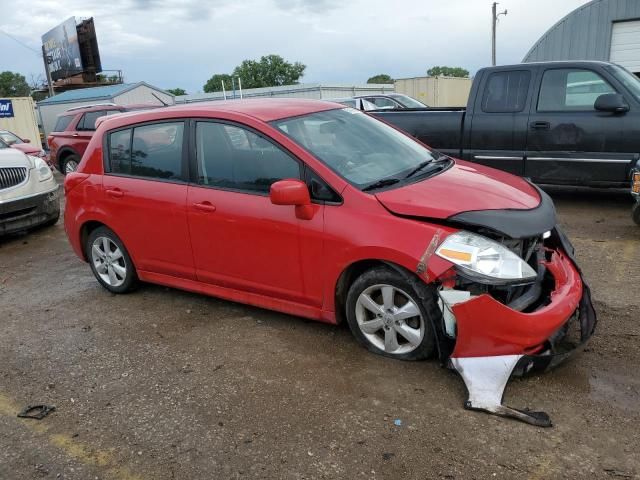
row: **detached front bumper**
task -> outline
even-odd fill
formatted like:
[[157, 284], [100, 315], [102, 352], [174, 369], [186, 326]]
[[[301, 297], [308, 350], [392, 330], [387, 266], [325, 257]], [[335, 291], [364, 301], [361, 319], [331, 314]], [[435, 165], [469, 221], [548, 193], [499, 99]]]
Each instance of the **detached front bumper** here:
[[3, 235], [29, 229], [48, 222], [58, 218], [60, 211], [59, 186], [53, 189], [43, 193], [21, 197], [16, 199], [8, 200], [0, 203], [0, 235]]
[[449, 340], [450, 350], [448, 364], [462, 376], [469, 394], [465, 407], [514, 418], [539, 426], [551, 426], [551, 420], [546, 413], [519, 410], [502, 405], [503, 392], [510, 377], [553, 368], [582, 347], [593, 334], [597, 322], [589, 288], [573, 258], [573, 248], [562, 232], [556, 228], [545, 250], [543, 265], [546, 278], [540, 292], [540, 299], [529, 308], [521, 311], [511, 308], [489, 294], [485, 294], [448, 306], [455, 319], [456, 329], [455, 341]]

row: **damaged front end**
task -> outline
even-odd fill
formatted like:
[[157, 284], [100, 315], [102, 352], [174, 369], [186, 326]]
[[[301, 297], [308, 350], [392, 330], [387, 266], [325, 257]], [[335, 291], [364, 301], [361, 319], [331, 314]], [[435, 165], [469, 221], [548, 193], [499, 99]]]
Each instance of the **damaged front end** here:
[[[445, 239], [427, 261], [450, 261], [449, 268], [429, 279], [438, 286], [439, 304], [442, 311], [442, 325], [436, 327], [441, 360], [462, 376], [469, 394], [465, 407], [514, 418], [537, 426], [551, 426], [551, 420], [546, 413], [515, 409], [502, 405], [503, 390], [511, 376], [543, 371], [554, 367], [580, 348], [593, 334], [597, 322], [589, 290], [573, 257], [573, 248], [564, 234], [555, 224], [555, 212], [551, 200], [541, 191], [542, 203], [534, 212], [494, 211], [468, 212], [454, 219], [458, 224], [467, 223], [466, 230], [474, 229], [469, 235], [487, 239], [485, 245], [474, 239], [480, 247], [466, 248]], [[501, 267], [485, 275], [495, 264]], [[433, 275], [435, 269], [429, 268], [427, 272]], [[463, 215], [469, 222], [460, 221]]]

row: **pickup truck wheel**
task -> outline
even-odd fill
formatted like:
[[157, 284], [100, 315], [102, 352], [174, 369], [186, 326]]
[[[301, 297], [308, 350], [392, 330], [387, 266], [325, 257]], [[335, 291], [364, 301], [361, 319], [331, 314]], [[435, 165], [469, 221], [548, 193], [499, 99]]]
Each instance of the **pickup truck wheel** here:
[[640, 202], [636, 202], [633, 208], [632, 213], [632, 217], [634, 221], [637, 225], [640, 225]]
[[108, 290], [114, 293], [125, 293], [134, 289], [138, 283], [138, 277], [132, 261], [123, 243], [115, 233], [106, 227], [99, 227], [91, 232], [87, 239], [85, 250], [91, 269], [99, 283]]
[[76, 171], [80, 162], [80, 157], [76, 154], [71, 154], [66, 157], [62, 160], [61, 171], [64, 175], [71, 173]]
[[353, 334], [360, 344], [374, 353], [402, 360], [419, 360], [427, 358], [434, 353], [435, 340], [429, 315], [439, 311], [435, 299], [434, 293], [430, 287], [420, 282], [413, 282], [399, 272], [385, 267], [377, 267], [367, 271], [354, 281], [348, 292], [346, 306], [347, 321]]

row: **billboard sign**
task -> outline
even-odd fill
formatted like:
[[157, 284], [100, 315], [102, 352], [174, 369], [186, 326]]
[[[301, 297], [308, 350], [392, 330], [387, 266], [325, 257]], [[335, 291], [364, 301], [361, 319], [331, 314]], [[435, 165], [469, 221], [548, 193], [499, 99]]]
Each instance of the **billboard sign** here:
[[13, 105], [11, 100], [5, 99], [0, 99], [0, 118], [7, 118], [14, 117]]
[[75, 17], [71, 17], [62, 23], [43, 35], [42, 40], [45, 54], [49, 59], [49, 67], [51, 76], [54, 81], [72, 76], [83, 72], [80, 50], [76, 25]]

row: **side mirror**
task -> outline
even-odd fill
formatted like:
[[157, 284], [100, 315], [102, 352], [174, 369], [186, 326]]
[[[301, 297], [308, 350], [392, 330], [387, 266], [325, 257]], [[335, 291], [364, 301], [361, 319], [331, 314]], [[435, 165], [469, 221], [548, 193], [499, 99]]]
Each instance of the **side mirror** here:
[[628, 112], [630, 108], [621, 94], [609, 93], [611, 94], [603, 94], [598, 96], [594, 104], [594, 108], [598, 111], [614, 113], [624, 113]]
[[26, 138], [24, 138], [21, 140], [25, 143], [31, 143], [31, 140]]
[[296, 216], [301, 219], [310, 220], [313, 216], [314, 212], [314, 208], [311, 202], [309, 190], [306, 184], [300, 180], [294, 179], [286, 179], [275, 182], [271, 185], [270, 192], [270, 200], [275, 205], [286, 205], [295, 206]]

